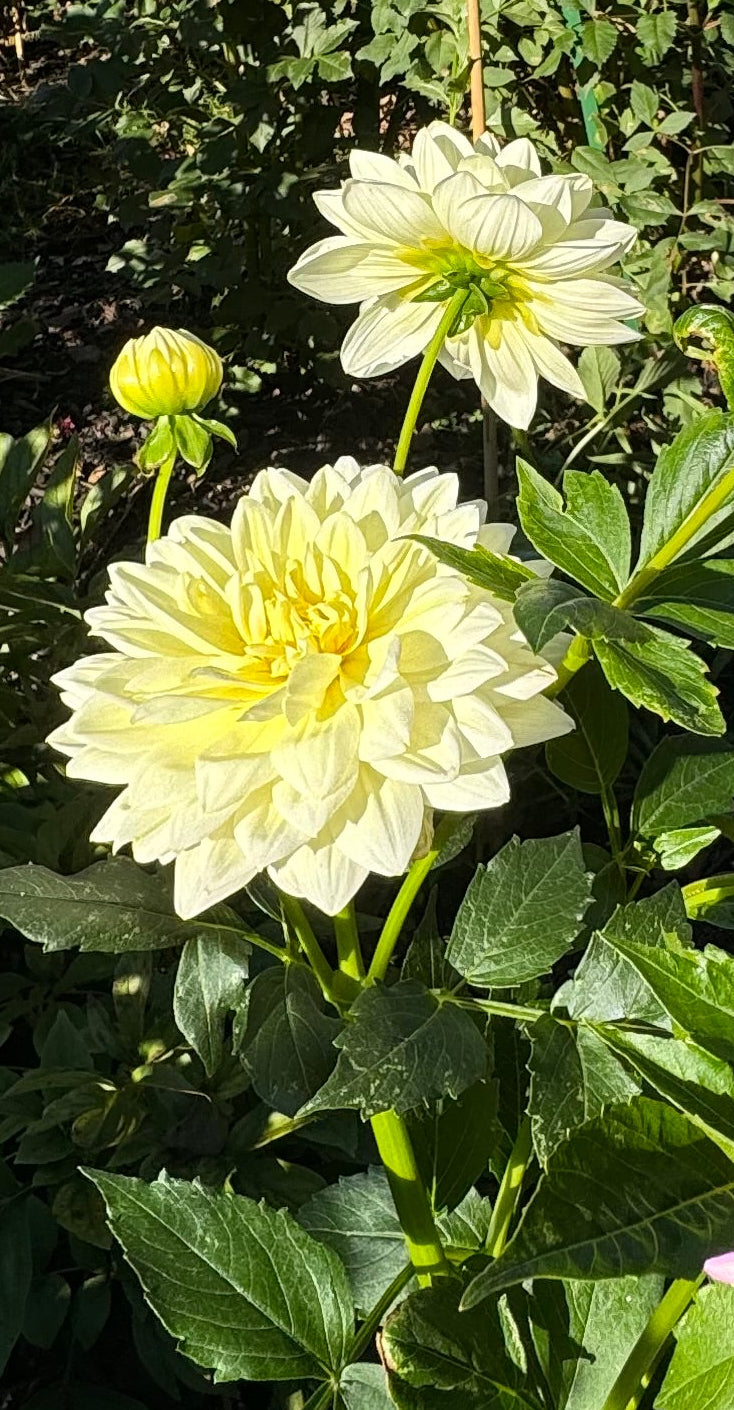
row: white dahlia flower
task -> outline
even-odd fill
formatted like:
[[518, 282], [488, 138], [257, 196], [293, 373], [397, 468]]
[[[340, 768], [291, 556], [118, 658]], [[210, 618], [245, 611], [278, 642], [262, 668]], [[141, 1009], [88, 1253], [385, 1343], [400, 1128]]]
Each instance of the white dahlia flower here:
[[287, 276], [294, 286], [327, 303], [363, 302], [341, 348], [341, 360], [346, 373], [360, 378], [385, 374], [424, 351], [440, 324], [447, 301], [460, 289], [467, 295], [453, 332], [446, 340], [440, 360], [456, 378], [473, 377], [496, 414], [513, 426], [528, 427], [536, 407], [538, 376], [579, 398], [586, 396], [577, 372], [558, 348], [558, 342], [580, 345], [624, 343], [640, 336], [622, 322], [645, 311], [617, 278], [604, 274], [633, 244], [637, 231], [590, 204], [594, 186], [587, 175], [543, 175], [536, 150], [526, 137], [502, 147], [486, 132], [476, 143], [438, 120], [416, 134], [411, 155], [395, 159], [357, 150], [350, 155], [351, 176], [340, 189], [315, 193], [317, 208], [342, 233], [320, 241], [303, 254]]
[[509, 525], [482, 526], [485, 506], [475, 502], [457, 506], [458, 477], [428, 468], [401, 481], [384, 465], [362, 469], [349, 457], [320, 470], [310, 483], [283, 468], [263, 470], [235, 510], [231, 528], [196, 515], [176, 519], [166, 536], [148, 545], [146, 563], [113, 563], [106, 604], [86, 613], [89, 625], [113, 650], [81, 659], [56, 678], [72, 717], [50, 736], [75, 776], [124, 787], [93, 833], [94, 841], [131, 846], [138, 862], [175, 861], [175, 906], [187, 918], [236, 892], [263, 868], [288, 893], [306, 898], [329, 914], [344, 908], [371, 870], [390, 877], [405, 872], [433, 809], [461, 812], [500, 806], [509, 796], [503, 758], [511, 749], [562, 734], [573, 726], [562, 709], [541, 694], [556, 676], [548, 662], [531, 654], [508, 605], [474, 586], [406, 535], [423, 533], [469, 547], [479, 540], [504, 553], [513, 534]]

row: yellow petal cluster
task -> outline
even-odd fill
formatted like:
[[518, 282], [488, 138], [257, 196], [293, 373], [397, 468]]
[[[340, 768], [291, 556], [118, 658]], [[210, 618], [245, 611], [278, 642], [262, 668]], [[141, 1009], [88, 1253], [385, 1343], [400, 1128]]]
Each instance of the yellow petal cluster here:
[[131, 339], [125, 344], [110, 372], [110, 387], [117, 401], [125, 410], [144, 419], [183, 414], [201, 409], [216, 395], [222, 382], [223, 365], [216, 351], [194, 335], [185, 331], [156, 327], [142, 337]]
[[264, 868], [283, 890], [334, 914], [350, 900], [370, 872], [401, 875], [417, 848], [424, 849], [433, 809], [461, 812], [501, 806], [510, 796], [503, 760], [511, 749], [562, 734], [573, 726], [562, 709], [541, 694], [556, 677], [551, 665], [531, 653], [507, 603], [472, 585], [408, 536], [420, 533], [468, 547], [479, 541], [504, 553], [513, 534], [509, 525], [484, 525], [485, 506], [478, 501], [457, 506], [458, 478], [429, 467], [401, 481], [384, 465], [361, 468], [347, 457], [319, 470], [310, 483], [285, 469], [265, 469], [240, 501], [229, 526], [198, 516], [178, 518], [166, 536], [149, 545], [145, 564], [113, 563], [105, 605], [87, 612], [88, 625], [112, 650], [82, 659], [56, 678], [72, 715], [50, 738], [69, 758], [69, 774], [122, 788], [92, 836], [118, 849], [130, 843], [138, 862], [175, 861], [175, 905], [181, 915], [190, 916], [236, 892]]

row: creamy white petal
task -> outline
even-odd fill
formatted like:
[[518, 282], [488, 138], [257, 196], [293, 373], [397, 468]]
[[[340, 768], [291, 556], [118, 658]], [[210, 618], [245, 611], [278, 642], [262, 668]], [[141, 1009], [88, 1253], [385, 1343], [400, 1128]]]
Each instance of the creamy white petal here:
[[425, 808], [420, 787], [396, 783], [365, 769], [361, 788], [355, 791], [334, 821], [334, 832], [339, 849], [352, 860], [382, 875], [393, 876], [402, 874], [408, 866], [421, 832]]
[[541, 164], [536, 150], [528, 138], [523, 137], [515, 139], [499, 150], [496, 158], [499, 165], [505, 167], [513, 167], [536, 176], [541, 176]]
[[501, 807], [510, 800], [510, 789], [504, 765], [500, 759], [479, 760], [474, 765], [466, 765], [458, 777], [450, 781], [431, 781], [422, 784], [422, 791], [427, 804], [438, 809], [459, 812], [472, 812], [480, 809]]
[[329, 837], [326, 841], [303, 845], [289, 857], [268, 867], [268, 873], [273, 881], [289, 894], [306, 899], [327, 915], [335, 915], [352, 900], [370, 872], [367, 868], [346, 857]]
[[367, 243], [356, 243], [345, 236], [334, 236], [319, 242], [306, 251], [288, 273], [289, 282], [306, 293], [326, 303], [345, 304], [360, 301], [382, 293], [391, 293], [416, 281], [416, 269], [400, 260], [390, 250]]
[[435, 303], [409, 303], [393, 295], [383, 297], [363, 309], [349, 330], [342, 344], [341, 362], [347, 376], [377, 376], [386, 374], [421, 353], [429, 342], [443, 315], [443, 306]]
[[365, 181], [375, 181], [391, 184], [407, 190], [416, 190], [416, 183], [408, 171], [391, 158], [379, 153], [355, 149], [350, 154], [349, 161], [350, 171], [353, 178]]
[[346, 213], [370, 239], [385, 245], [414, 246], [425, 240], [440, 240], [445, 238], [445, 233], [433, 210], [430, 199], [421, 192], [376, 181], [363, 182], [349, 179], [343, 187], [343, 202]]
[[176, 857], [174, 877], [174, 905], [177, 912], [184, 919], [190, 918], [238, 893], [255, 875], [232, 836], [217, 838], [207, 838], [196, 846], [181, 853]]

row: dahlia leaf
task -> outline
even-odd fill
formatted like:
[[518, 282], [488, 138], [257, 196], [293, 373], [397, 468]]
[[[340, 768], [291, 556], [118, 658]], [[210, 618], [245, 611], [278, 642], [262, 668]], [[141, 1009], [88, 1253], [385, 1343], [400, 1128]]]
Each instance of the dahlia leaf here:
[[725, 741], [678, 735], [667, 737], [660, 742], [644, 765], [635, 790], [632, 814], [632, 824], [635, 831], [646, 838], [654, 839], [661, 833], [690, 826], [718, 814], [729, 813], [734, 805], [734, 748]]
[[664, 1282], [657, 1274], [640, 1278], [623, 1278], [602, 1282], [570, 1280], [560, 1284], [537, 1281], [526, 1303], [533, 1331], [533, 1343], [542, 1365], [550, 1393], [549, 1404], [556, 1410], [598, 1410], [603, 1407], [622, 1366], [633, 1349], [662, 1295]]
[[[661, 452], [649, 483], [645, 503], [643, 525], [637, 571], [665, 546], [690, 518], [696, 509], [703, 495], [722, 479], [731, 465], [734, 454], [734, 414], [714, 410], [699, 417], [681, 431], [671, 444]], [[734, 503], [734, 488], [732, 493], [708, 520], [697, 536], [688, 541], [686, 549], [698, 558], [695, 548], [700, 538], [724, 518]]]
[[535, 575], [530, 568], [506, 556], [497, 554], [481, 545], [468, 549], [427, 536], [411, 535], [413, 539], [431, 550], [439, 561], [460, 572], [472, 583], [508, 601], [514, 601], [516, 592], [526, 581], [535, 581]]
[[324, 1381], [341, 1367], [353, 1330], [353, 1309], [345, 1272], [336, 1256], [304, 1231], [286, 1209], [275, 1210], [240, 1195], [215, 1191], [163, 1175], [150, 1184], [137, 1178], [86, 1170], [106, 1202], [110, 1226], [144, 1288], [148, 1302], [186, 1355], [203, 1367], [213, 1368], [216, 1382], [239, 1380], [286, 1380], [302, 1376]]
[[734, 1401], [734, 1293], [729, 1286], [718, 1284], [702, 1288], [684, 1320], [675, 1330], [677, 1344], [664, 1381], [655, 1403], [656, 1410], [728, 1410]]
[[684, 629], [687, 634], [729, 649], [734, 648], [734, 560], [722, 558], [697, 561], [675, 563], [656, 577], [648, 591], [635, 601], [635, 612], [649, 618], [657, 619]]
[[696, 1278], [706, 1257], [729, 1248], [734, 1217], [734, 1164], [684, 1116], [659, 1102], [643, 1097], [611, 1110], [574, 1132], [553, 1154], [515, 1233], [502, 1255], [475, 1278], [464, 1296], [464, 1306], [471, 1308], [488, 1297], [528, 1278], [607, 1279], [630, 1274], [663, 1273], [670, 1277]]
[[462, 1284], [452, 1279], [440, 1279], [433, 1288], [422, 1289], [407, 1298], [387, 1320], [381, 1336], [382, 1355], [389, 1374], [390, 1393], [398, 1410], [435, 1410], [453, 1404], [464, 1410], [535, 1410], [539, 1403], [531, 1389], [527, 1368], [518, 1366], [508, 1353], [498, 1306], [483, 1307], [480, 1313], [459, 1311]]
[[358, 1313], [365, 1316], [409, 1263], [405, 1240], [386, 1175], [382, 1167], [374, 1166], [363, 1172], [339, 1178], [335, 1183], [319, 1191], [303, 1204], [298, 1211], [298, 1220], [309, 1233], [332, 1250], [344, 1266]]
[[257, 1095], [275, 1110], [292, 1115], [313, 1096], [327, 1079], [336, 1061], [334, 1041], [342, 1026], [331, 1010], [327, 1010], [321, 991], [313, 975], [305, 965], [288, 964], [267, 969], [254, 978], [243, 996], [235, 1022], [234, 1044]]
[[521, 842], [515, 837], [484, 867], [479, 866], [459, 908], [448, 947], [448, 960], [470, 983], [484, 987], [512, 987], [545, 973], [572, 947], [580, 931], [591, 896], [591, 882], [584, 865], [578, 830], [554, 837]]
[[179, 1029], [201, 1059], [208, 1075], [212, 1075], [220, 1065], [224, 1054], [224, 1030], [227, 1013], [236, 1008], [248, 974], [248, 960], [252, 947], [241, 937], [218, 937], [211, 939], [198, 935], [186, 941], [178, 963], [173, 1000], [174, 1016]]
[[708, 677], [707, 666], [684, 641], [656, 628], [651, 640], [603, 638], [594, 641], [594, 650], [610, 686], [619, 690], [636, 706], [642, 706], [690, 731], [703, 735], [719, 735], [725, 732], [726, 725], [717, 701], [718, 691]]
[[531, 1076], [528, 1111], [531, 1118], [534, 1149], [542, 1165], [546, 1165], [551, 1154], [570, 1132], [598, 1116], [611, 1104], [630, 1100], [640, 1093], [640, 1084], [630, 1077], [619, 1058], [605, 1046], [601, 1036], [591, 1028], [581, 1025], [575, 1028], [544, 1015], [527, 1030], [532, 1045], [528, 1065]]
[[734, 1158], [734, 1074], [729, 1063], [715, 1057], [687, 1039], [628, 1031], [613, 1027], [599, 1027], [597, 1040], [607, 1045], [609, 1052], [625, 1060], [655, 1093], [676, 1107], [721, 1147], [730, 1158]]
[[330, 1109], [359, 1108], [364, 1118], [392, 1108], [401, 1113], [448, 1095], [455, 1097], [486, 1075], [489, 1053], [481, 1033], [469, 1013], [431, 993], [415, 980], [403, 980], [390, 987], [380, 985], [363, 990], [350, 1009], [350, 1022], [334, 1041], [340, 1050], [337, 1065], [329, 1079], [304, 1110], [309, 1113]]
[[169, 948], [196, 937], [213, 942], [230, 939], [241, 932], [237, 916], [225, 906], [186, 922], [175, 913], [169, 888], [163, 877], [145, 871], [128, 858], [114, 856], [71, 876], [62, 876], [34, 864], [4, 868], [0, 874], [0, 916], [17, 928], [25, 937], [43, 945], [47, 952], [74, 948], [111, 953]]
[[690, 948], [673, 950], [639, 943], [615, 936], [607, 936], [615, 951], [630, 963], [644, 981], [675, 1025], [700, 1045], [731, 1060], [734, 1055], [734, 959], [724, 951], [709, 944], [703, 952]]
[[564, 572], [604, 601], [615, 597], [628, 577], [630, 553], [630, 527], [627, 513], [621, 493], [597, 471], [587, 473], [568, 471], [564, 477], [565, 507], [561, 494], [532, 467], [519, 459], [517, 469], [520, 491], [517, 501], [518, 512], [523, 530], [537, 550]]
[[579, 791], [596, 794], [613, 784], [625, 762], [628, 745], [628, 707], [623, 697], [609, 687], [599, 667], [592, 663], [575, 674], [565, 687], [563, 699], [564, 706], [577, 723], [574, 732], [547, 742], [546, 759], [555, 776]]

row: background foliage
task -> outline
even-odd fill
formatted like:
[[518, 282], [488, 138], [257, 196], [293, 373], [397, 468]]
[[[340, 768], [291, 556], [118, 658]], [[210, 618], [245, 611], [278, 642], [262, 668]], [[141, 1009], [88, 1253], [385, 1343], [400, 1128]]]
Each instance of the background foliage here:
[[[22, 61], [11, 44], [0, 50], [3, 73], [0, 384], [6, 433], [0, 440], [0, 906], [9, 960], [0, 982], [0, 1199], [0, 1345], [13, 1409], [134, 1410], [153, 1405], [258, 1404], [300, 1409], [294, 1382], [342, 1355], [353, 1303], [363, 1317], [404, 1271], [404, 1245], [360, 1110], [369, 1106], [349, 1041], [332, 1045], [340, 1025], [304, 966], [275, 966], [261, 946], [281, 941], [275, 899], [264, 886], [198, 925], [174, 917], [165, 878], [99, 855], [86, 838], [105, 802], [97, 791], [65, 781], [42, 741], [60, 712], [50, 675], [84, 650], [83, 608], [99, 598], [109, 557], [138, 551], [141, 530], [124, 419], [110, 419], [103, 389], [108, 365], [125, 335], [156, 320], [210, 335], [230, 361], [220, 414], [237, 422], [247, 467], [276, 456], [308, 467], [343, 449], [378, 456], [397, 431], [404, 377], [351, 389], [335, 354], [347, 313], [305, 302], [284, 280], [296, 253], [323, 231], [310, 192], [339, 178], [351, 145], [405, 147], [415, 126], [438, 111], [465, 121], [466, 54], [463, 4], [399, 0], [290, 6], [271, 0], [99, 1], [27, 5]], [[641, 1152], [620, 1226], [593, 1230], [608, 1260], [681, 1149], [678, 1193], [705, 1223], [714, 1208], [731, 1223], [731, 960], [726, 950], [732, 903], [700, 918], [697, 934], [724, 945], [693, 971], [689, 923], [677, 886], [730, 866], [734, 756], [727, 740], [684, 737], [647, 711], [630, 711], [596, 665], [577, 677], [569, 707], [604, 728], [515, 761], [513, 808], [480, 819], [471, 847], [439, 871], [393, 987], [424, 1085], [405, 1093], [405, 1070], [391, 1056], [392, 1011], [355, 1014], [375, 1047], [370, 1059], [413, 1112], [413, 1136], [452, 1245], [468, 1253], [486, 1240], [489, 1205], [528, 1104], [535, 1155], [552, 1188], [556, 1150], [583, 1164], [592, 1143], [603, 1179], [616, 1143]], [[590, 406], [572, 406], [546, 387], [522, 483], [596, 465], [623, 491], [636, 531], [656, 452], [705, 413], [717, 393], [712, 367], [685, 360], [672, 343], [673, 318], [701, 295], [727, 303], [734, 294], [734, 146], [731, 141], [734, 22], [726, 6], [657, 2], [581, 9], [524, 0], [483, 5], [488, 125], [503, 136], [531, 133], [550, 162], [588, 172], [641, 238], [627, 265], [648, 309], [644, 340], [623, 355], [601, 348], [580, 358]], [[103, 1191], [126, 1247], [123, 1174], [152, 1182], [164, 1166], [172, 1179], [220, 1189], [288, 1211], [295, 1261], [313, 1239], [342, 1258], [349, 1284], [324, 1252], [322, 1278], [336, 1288], [324, 1327], [286, 1363], [294, 1381], [238, 1392], [197, 1371], [150, 1312], [104, 1221]], [[542, 1280], [525, 1302], [517, 1283], [537, 1269], [542, 1199], [498, 1272], [493, 1295], [457, 1335], [467, 1365], [434, 1402], [485, 1406], [492, 1386], [559, 1410], [595, 1410], [661, 1290], [661, 1269], [649, 1255], [666, 1217], [662, 1195], [660, 1221], [649, 1229], [631, 1281], [570, 1282], [569, 1230], [560, 1227], [549, 1266], [566, 1308], [555, 1328]], [[709, 1288], [682, 1326], [660, 1410], [691, 1410], [691, 1363], [711, 1409], [705, 1359], [734, 1377], [727, 1290]], [[467, 496], [481, 488], [475, 390], [439, 378], [414, 455], [424, 461], [449, 444]], [[420, 1405], [427, 1349], [458, 1314], [446, 1294], [425, 1293], [391, 1323], [387, 1342], [397, 1406]], [[567, 900], [541, 954], [518, 942], [516, 969], [502, 969], [498, 934], [523, 936], [524, 908], [504, 910], [496, 881], [535, 870], [547, 901]], [[440, 1009], [428, 993], [459, 976], [530, 1006], [525, 1027], [497, 1019], [487, 1046], [479, 1013]], [[731, 641], [700, 618], [677, 623], [697, 638], [731, 720]], [[223, 451], [202, 485], [179, 489], [180, 499], [219, 512], [244, 479]], [[387, 1396], [379, 1366], [355, 1361], [341, 1379], [346, 1410], [382, 1410]], [[610, 789], [622, 817], [620, 844], [650, 894], [610, 919], [626, 895], [609, 842]], [[569, 477], [565, 499], [522, 527], [545, 554], [568, 538]], [[364, 932], [375, 931], [390, 891], [375, 881], [360, 902]], [[499, 443], [506, 513], [515, 492], [509, 437]], [[550, 604], [525, 598], [525, 630], [540, 630]], [[644, 1039], [612, 1027], [625, 1015], [660, 1030]], [[704, 1246], [690, 1234], [678, 1271], [688, 1276]], [[520, 1344], [532, 1344], [532, 1375], [517, 1365]], [[600, 1112], [613, 1100], [627, 1113], [606, 1126]], [[699, 718], [718, 707], [691, 687]], [[560, 1336], [588, 1356], [555, 1355]], [[319, 1092], [309, 1124], [293, 1118]], [[228, 1345], [219, 1364], [244, 1374]], [[601, 618], [598, 659], [611, 657]], [[651, 932], [668, 961], [651, 962]], [[714, 980], [723, 1019], [706, 1001]], [[100, 1171], [93, 1187], [77, 1167]]]

